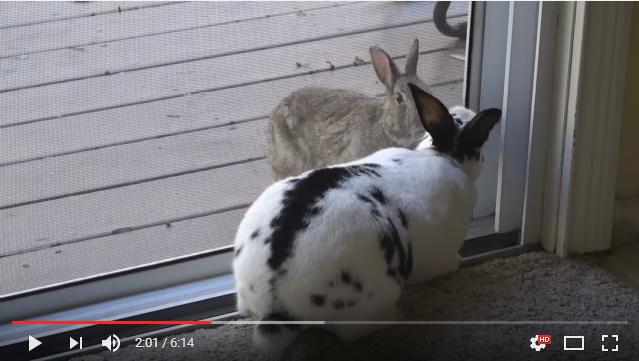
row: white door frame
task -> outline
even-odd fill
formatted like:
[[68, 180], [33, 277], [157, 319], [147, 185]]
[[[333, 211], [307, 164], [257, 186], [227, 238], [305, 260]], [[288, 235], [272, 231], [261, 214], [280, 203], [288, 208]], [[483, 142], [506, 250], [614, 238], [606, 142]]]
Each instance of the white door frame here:
[[[475, 4], [476, 14], [484, 19], [483, 30], [479, 54], [473, 50], [469, 55], [473, 60], [469, 74], [468, 105], [475, 110], [491, 106], [502, 107], [503, 113], [497, 151], [499, 157], [495, 198], [494, 231], [501, 233], [520, 229], [520, 245], [540, 243], [546, 250], [565, 256], [572, 254], [609, 249], [610, 245], [616, 172], [625, 85], [626, 66], [632, 11], [632, 3], [608, 2], [549, 2], [531, 3], [512, 2]], [[503, 33], [506, 22], [505, 38], [490, 35], [490, 29], [497, 27]], [[502, 56], [503, 69], [494, 64]], [[479, 180], [478, 189], [487, 189]]]
[[541, 4], [543, 14], [547, 14], [550, 28], [546, 34], [555, 32], [556, 42], [554, 56], [544, 55], [539, 60], [553, 69], [544, 79], [537, 78], [537, 95], [541, 96], [533, 110], [533, 125], [542, 125], [533, 131], [530, 138], [532, 160], [529, 164], [523, 235], [524, 242], [539, 239], [545, 249], [563, 256], [579, 253], [603, 250], [610, 248], [617, 162], [622, 116], [627, 56], [633, 4], [616, 2], [569, 2], [558, 4], [545, 2]]

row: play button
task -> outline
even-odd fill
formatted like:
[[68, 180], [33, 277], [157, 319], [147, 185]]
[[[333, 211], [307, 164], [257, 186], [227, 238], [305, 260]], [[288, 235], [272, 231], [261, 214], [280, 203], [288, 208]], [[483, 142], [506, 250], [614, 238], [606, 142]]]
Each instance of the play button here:
[[30, 334], [28, 337], [28, 351], [31, 351], [37, 347], [43, 343], [41, 342], [32, 336]]

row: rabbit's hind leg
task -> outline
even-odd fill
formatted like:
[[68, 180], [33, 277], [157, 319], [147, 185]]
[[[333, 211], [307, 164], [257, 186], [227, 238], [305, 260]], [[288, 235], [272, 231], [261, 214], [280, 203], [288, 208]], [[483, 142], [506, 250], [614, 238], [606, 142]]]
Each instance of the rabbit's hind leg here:
[[271, 122], [269, 127], [268, 142], [266, 149], [266, 156], [271, 167], [273, 176], [276, 181], [287, 177], [296, 175], [306, 170], [306, 149], [302, 149], [295, 134], [291, 130], [289, 126], [290, 121], [282, 117], [294, 116], [290, 114], [282, 114], [276, 111], [271, 118]]

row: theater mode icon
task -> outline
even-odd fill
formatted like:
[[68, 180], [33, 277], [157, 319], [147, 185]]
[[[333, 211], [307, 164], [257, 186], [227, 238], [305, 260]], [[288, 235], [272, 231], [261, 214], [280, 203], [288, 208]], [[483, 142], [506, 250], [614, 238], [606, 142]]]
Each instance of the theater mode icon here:
[[584, 351], [585, 349], [584, 340], [585, 336], [564, 336], [564, 351]]
[[530, 339], [531, 345], [530, 343], [530, 348], [538, 352], [546, 348], [546, 345], [548, 345], [552, 344], [552, 335], [548, 334], [539, 334], [537, 335], [536, 335]]

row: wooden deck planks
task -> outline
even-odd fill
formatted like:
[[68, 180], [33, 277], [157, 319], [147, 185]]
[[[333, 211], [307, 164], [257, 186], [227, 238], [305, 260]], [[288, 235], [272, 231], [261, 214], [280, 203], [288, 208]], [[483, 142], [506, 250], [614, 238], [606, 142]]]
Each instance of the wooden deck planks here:
[[[268, 119], [264, 118], [254, 121], [132, 143], [35, 161], [0, 168], [0, 180], [12, 191], [0, 200], [0, 209], [17, 206], [31, 202], [41, 202], [50, 199], [115, 187], [198, 170], [260, 157], [264, 155], [265, 136]], [[435, 91], [440, 93], [453, 92], [459, 98], [461, 83], [437, 87]]]
[[214, 215], [201, 217], [173, 223], [168, 227], [164, 224], [127, 233], [89, 240], [82, 242], [42, 249], [9, 257], [0, 257], [0, 270], [3, 270], [3, 280], [0, 284], [0, 295], [76, 280], [125, 269], [226, 246], [234, 237], [236, 228], [246, 210], [242, 209]]
[[325, 6], [329, 6], [333, 3], [293, 2], [224, 2], [184, 2], [156, 7], [148, 7], [133, 11], [108, 13], [87, 17], [83, 17], [16, 28], [7, 28], [0, 30], [0, 49], [3, 49], [2, 57], [28, 54], [63, 48], [83, 46], [134, 37], [140, 37], [149, 35], [250, 19], [275, 13]]
[[[276, 48], [256, 52], [238, 54], [229, 59], [223, 57], [131, 72], [64, 83], [6, 93], [0, 99], [0, 106], [3, 116], [0, 120], [0, 125], [4, 126], [39, 120], [49, 120], [65, 116], [158, 100], [162, 100], [194, 93], [247, 85], [264, 81], [304, 74], [309, 71], [281, 61], [282, 57], [291, 57], [291, 49]], [[334, 41], [332, 39], [327, 41], [299, 44], [294, 50], [296, 60], [303, 64], [310, 64], [310, 68], [328, 70], [332, 67], [327, 63], [321, 46]], [[438, 59], [436, 53], [423, 57], [424, 63], [432, 70], [421, 75], [427, 83], [437, 83], [451, 79], [449, 74], [459, 74], [460, 62], [447, 59], [443, 61], [432, 61], [427, 58]], [[354, 56], [350, 54], [336, 53], [333, 58], [336, 63], [332, 66], [352, 65]], [[400, 51], [398, 46], [394, 46], [390, 53], [396, 54]], [[400, 50], [403, 55], [407, 50]]]
[[43, 248], [62, 243], [75, 242], [138, 228], [189, 218], [208, 213], [225, 210], [252, 202], [272, 180], [266, 161], [261, 160], [204, 171], [123, 187], [14, 208], [0, 211], [3, 236], [10, 241], [0, 243], [0, 257], [16, 253]]
[[[8, 163], [85, 149], [220, 124], [224, 122], [243, 120], [267, 115], [280, 99], [296, 88], [311, 85], [356, 89], [366, 93], [383, 91], [382, 87], [375, 84], [376, 77], [370, 65], [354, 67], [352, 63], [356, 55], [368, 62], [368, 44], [380, 44], [393, 56], [404, 56], [413, 36], [420, 34], [422, 50], [445, 48], [450, 41], [434, 33], [433, 24], [421, 24], [394, 29], [323, 41], [324, 45], [332, 47], [325, 49], [316, 46], [315, 51], [300, 55], [298, 59], [311, 59], [298, 69], [294, 58], [284, 64], [277, 64], [282, 74], [297, 72], [297, 76], [268, 82], [255, 81], [249, 85], [153, 102], [114, 108], [108, 110], [58, 118], [4, 129], [0, 133], [0, 165]], [[421, 55], [419, 73], [425, 80], [434, 82], [449, 81], [458, 78], [463, 70], [463, 62], [448, 58], [445, 52]], [[280, 53], [297, 53], [305, 49], [297, 45], [289, 48], [280, 48]], [[271, 69], [261, 66], [263, 78], [272, 75]], [[240, 64], [232, 58], [218, 58], [217, 62], [232, 62]], [[330, 66], [326, 61], [345, 69], [329, 71]], [[210, 72], [205, 67], [202, 72]]]
[[[298, 44], [294, 48], [280, 47], [233, 55], [232, 59], [220, 57], [104, 76], [4, 93], [0, 98], [0, 126], [4, 126], [39, 120], [49, 119], [153, 100], [180, 96], [185, 94], [246, 84], [308, 72], [303, 67], [297, 68], [294, 63], [308, 64], [315, 69], [326, 69], [331, 66], [325, 62], [327, 49], [345, 49], [337, 44], [352, 44], [356, 38], [348, 37]], [[436, 65], [444, 67], [425, 74], [426, 81], [440, 82], [451, 69], [447, 69], [447, 63]], [[345, 64], [352, 64], [354, 56], [351, 52], [346, 54], [337, 52], [333, 56], [338, 65]], [[281, 60], [290, 58], [293, 53], [296, 59], [288, 63]], [[361, 50], [362, 55], [366, 54], [368, 46]], [[405, 45], [400, 54], [406, 54]], [[396, 46], [393, 53], [397, 54], [398, 50]], [[383, 21], [381, 14], [379, 21]]]
[[[0, 245], [0, 256], [21, 250], [42, 247], [75, 239], [83, 239], [108, 234], [117, 229], [143, 227], [155, 223], [205, 213], [252, 202], [271, 181], [269, 168], [264, 161], [255, 161], [192, 173], [38, 203], [0, 210], [0, 225], [9, 240]], [[238, 125], [232, 130], [233, 126], [152, 141], [105, 149], [101, 151], [80, 153], [71, 159], [55, 158], [49, 168], [25, 167], [22, 172], [6, 172], [2, 176], [13, 181], [8, 183], [27, 197], [45, 197], [143, 180], [229, 163], [240, 162], [254, 155], [259, 158], [264, 138], [260, 132], [265, 126], [265, 120]], [[225, 138], [225, 133], [241, 131], [240, 127], [253, 130], [242, 134], [241, 138]], [[179, 187], [180, 197], [170, 197], [174, 190]], [[217, 187], [224, 187], [225, 193], [219, 193]], [[457, 83], [456, 92], [460, 93], [461, 84]], [[203, 189], [194, 178], [205, 184]], [[157, 209], [172, 210], [165, 214]], [[247, 171], [253, 178], [247, 180]], [[209, 200], [204, 204], [199, 203], [203, 199]], [[169, 151], [180, 148], [176, 153]], [[216, 132], [215, 137], [207, 137]], [[187, 139], [191, 142], [180, 142]]]
[[263, 120], [179, 135], [118, 146], [10, 166], [0, 168], [0, 180], [13, 191], [1, 200], [0, 208], [34, 200], [43, 200], [71, 194], [108, 188], [161, 177], [213, 167], [263, 156], [267, 121]]
[[[46, 158], [41, 160], [0, 167], [0, 181], [9, 187], [12, 191], [0, 200], [0, 209], [19, 205], [30, 202], [40, 202], [49, 199], [124, 185], [132, 183], [225, 164], [263, 156], [267, 119], [263, 118], [256, 121], [230, 125], [154, 139], [70, 154], [63, 156]], [[445, 96], [452, 88], [460, 98], [460, 83], [455, 83], [459, 86], [441, 86], [433, 89], [436, 94], [441, 92]], [[376, 87], [369, 74], [370, 86], [366, 89], [383, 91], [380, 87]]]
[[29, 2], [25, 1], [19, 2], [14, 2], [4, 1], [0, 3], [0, 29], [12, 27], [32, 25], [47, 22], [51, 22], [81, 17], [86, 17], [121, 11], [129, 11], [149, 7], [164, 6], [170, 2], [155, 2], [146, 1], [140, 2], [126, 1], [110, 2], [94, 1], [88, 2], [70, 1], [60, 2], [53, 6], [47, 2]]
[[[375, 28], [381, 26], [378, 18], [398, 6], [390, 7], [371, 6], [371, 4], [350, 4], [351, 8], [309, 8], [302, 12], [289, 13], [276, 18], [272, 17], [214, 27], [208, 27], [116, 41], [105, 44], [98, 44], [57, 50], [34, 54], [24, 57], [13, 57], [0, 59], [0, 71], [9, 74], [20, 74], [20, 76], [9, 76], [7, 80], [0, 85], [0, 90], [17, 89], [36, 85], [102, 75], [106, 72], [113, 73], [177, 62], [219, 56], [252, 49], [261, 49], [299, 42], [347, 34]], [[394, 23], [383, 23], [384, 26], [396, 26], [420, 20], [427, 21], [432, 20], [432, 13], [426, 5], [420, 5], [411, 19], [394, 18]], [[434, 24], [430, 23], [432, 29], [427, 29], [423, 32], [451, 42], [450, 38], [445, 37], [434, 29]], [[378, 16], [355, 17], [357, 10], [371, 14], [374, 8]], [[465, 14], [465, 9], [460, 5], [451, 10], [451, 15]], [[308, 22], [309, 17], [324, 25], [319, 28]], [[353, 16], [353, 21], [345, 24], [339, 20], [347, 16]], [[283, 11], [290, 10], [291, 7], [273, 10]], [[243, 34], [253, 34], [250, 38]], [[49, 71], [53, 66], [57, 71]], [[289, 31], [293, 27], [297, 31]], [[430, 38], [424, 35], [423, 39]]]
[[[0, 179], [12, 193], [0, 197], [0, 269], [9, 270], [7, 282], [0, 283], [0, 295], [208, 250], [230, 244], [245, 208], [272, 181], [266, 161], [262, 159], [266, 117], [276, 103], [293, 89], [308, 85], [353, 88], [372, 95], [383, 93], [370, 65], [352, 66], [355, 55], [368, 61], [368, 46], [378, 44], [395, 56], [403, 56], [415, 35], [419, 33], [423, 50], [419, 72], [427, 82], [441, 84], [432, 90], [450, 106], [462, 101], [463, 62], [449, 58], [447, 48], [454, 41], [438, 34], [430, 21], [433, 3], [349, 3], [333, 9], [332, 3], [242, 3], [240, 11], [234, 3], [216, 3], [218, 13], [199, 4], [174, 4], [148, 8], [93, 16], [71, 12], [42, 20], [24, 20], [21, 34], [5, 31], [0, 21], [0, 49], [7, 33], [19, 47], [25, 45], [26, 58], [0, 53], [0, 73], [10, 74], [0, 86]], [[454, 3], [448, 15], [466, 14], [467, 3]], [[156, 21], [157, 14], [164, 14], [165, 24]], [[88, 31], [69, 34], [80, 26]], [[124, 73], [104, 76], [104, 71]]]

